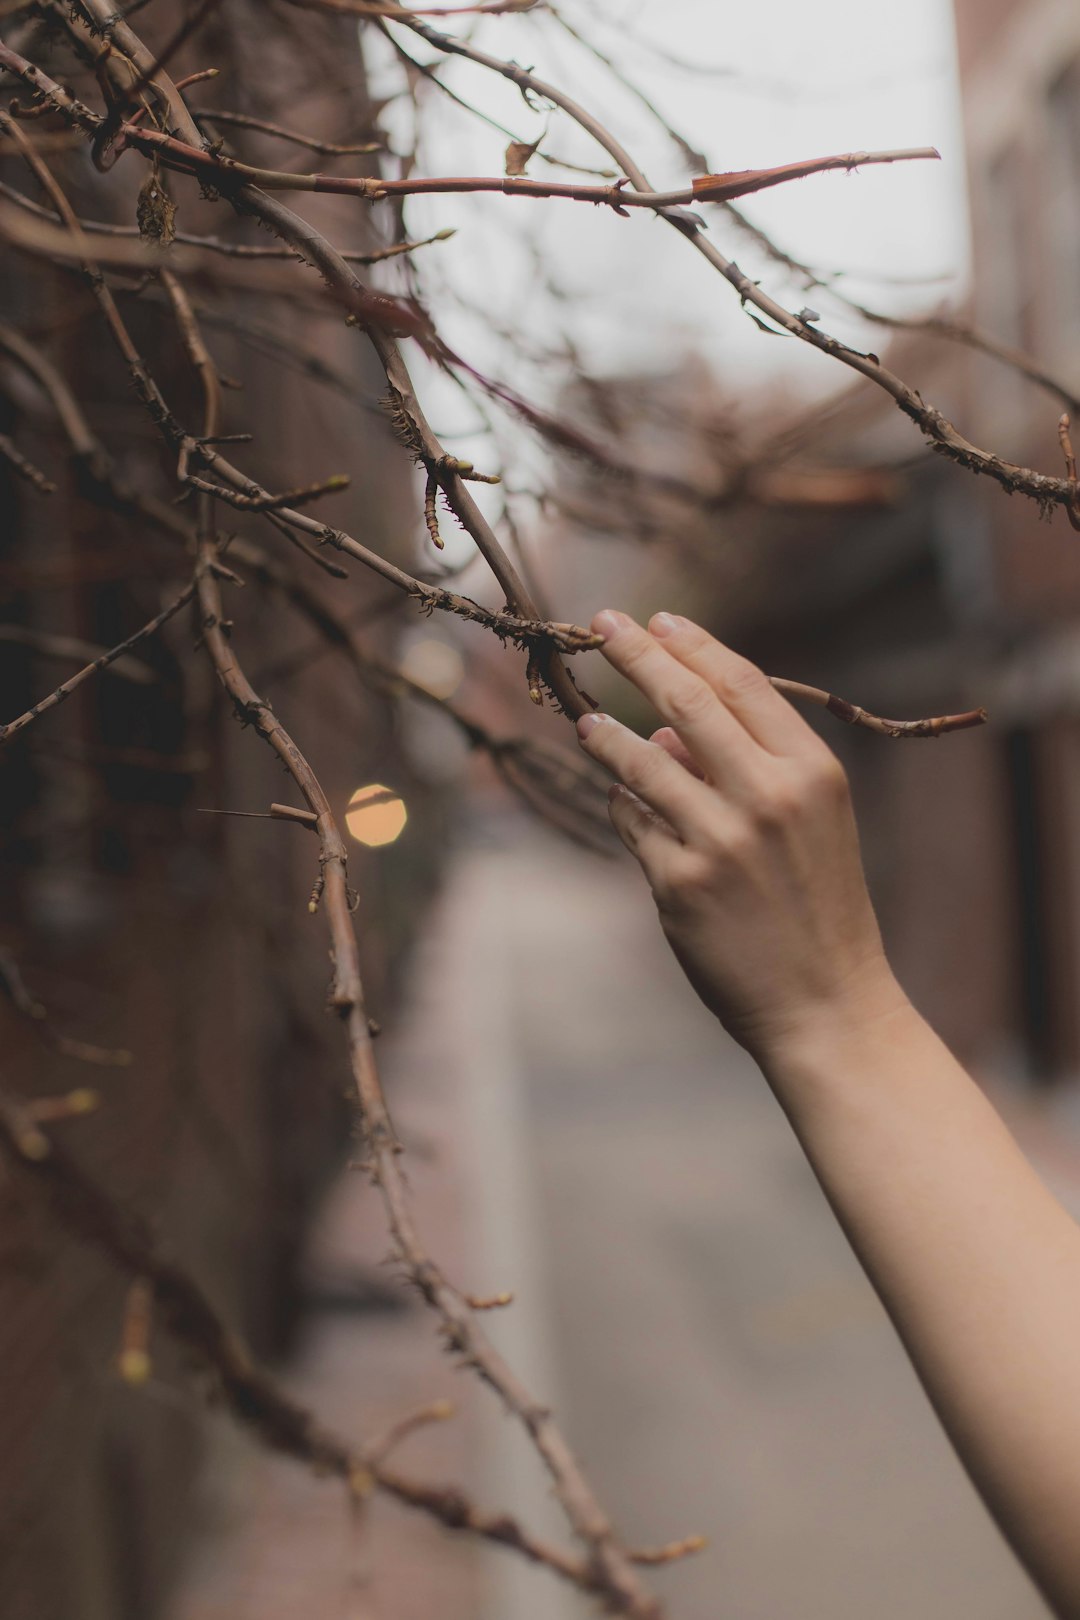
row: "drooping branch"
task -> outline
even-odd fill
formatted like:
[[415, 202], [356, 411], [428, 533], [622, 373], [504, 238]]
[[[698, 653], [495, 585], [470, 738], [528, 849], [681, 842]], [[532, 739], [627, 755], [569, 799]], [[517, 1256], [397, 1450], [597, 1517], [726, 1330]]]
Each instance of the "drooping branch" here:
[[[612, 1607], [636, 1620], [657, 1620], [660, 1608], [644, 1588], [548, 1409], [538, 1403], [480, 1329], [465, 1298], [452, 1287], [428, 1253], [416, 1226], [398, 1156], [400, 1149], [379, 1079], [365, 1003], [347, 873], [347, 855], [330, 804], [314, 772], [276, 715], [249, 684], [225, 631], [219, 584], [212, 566], [217, 548], [212, 533], [201, 533], [196, 579], [204, 644], [235, 710], [278, 754], [316, 819], [320, 873], [311, 905], [323, 902], [330, 933], [333, 979], [329, 1002], [343, 1026], [370, 1159], [368, 1168], [382, 1196], [397, 1255], [410, 1279], [441, 1318], [447, 1343], [467, 1360], [502, 1399], [526, 1429], [547, 1468], [570, 1525], [589, 1550], [590, 1569]], [[217, 372], [202, 340], [191, 308], [175, 276], [165, 278], [184, 345], [206, 388], [206, 436], [218, 431]]]

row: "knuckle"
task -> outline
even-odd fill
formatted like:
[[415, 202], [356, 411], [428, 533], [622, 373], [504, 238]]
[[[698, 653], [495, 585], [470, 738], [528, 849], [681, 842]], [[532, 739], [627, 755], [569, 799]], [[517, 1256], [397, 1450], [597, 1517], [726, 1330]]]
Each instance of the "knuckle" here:
[[646, 793], [655, 788], [665, 777], [670, 761], [669, 757], [659, 745], [651, 743], [643, 743], [629, 755], [623, 768], [623, 778], [628, 786]]
[[717, 677], [716, 690], [721, 697], [736, 700], [762, 691], [768, 684], [766, 676], [758, 667], [746, 659], [734, 655], [725, 661]]
[[761, 788], [754, 802], [753, 819], [761, 830], [772, 833], [785, 831], [818, 807], [841, 805], [846, 799], [849, 791], [847, 777], [839, 760], [823, 745], [819, 751], [776, 774]]
[[702, 852], [682, 849], [668, 861], [662, 874], [657, 875], [661, 879], [662, 893], [654, 880], [653, 888], [658, 900], [666, 910], [673, 914], [683, 913], [697, 900], [708, 887], [713, 873], [713, 862]]
[[667, 696], [664, 706], [664, 713], [674, 726], [694, 724], [703, 720], [715, 704], [715, 696], [704, 682], [692, 681], [674, 688]]
[[760, 846], [760, 836], [759, 829], [750, 818], [739, 818], [726, 832], [714, 862], [714, 876], [727, 876], [749, 868], [754, 862]]
[[807, 795], [802, 781], [791, 777], [778, 777], [759, 796], [755, 804], [755, 819], [758, 825], [768, 831], [781, 830], [794, 822], [805, 809]]
[[849, 784], [847, 774], [837, 756], [825, 747], [813, 760], [808, 771], [808, 789], [818, 799], [833, 803], [844, 802], [849, 794]]

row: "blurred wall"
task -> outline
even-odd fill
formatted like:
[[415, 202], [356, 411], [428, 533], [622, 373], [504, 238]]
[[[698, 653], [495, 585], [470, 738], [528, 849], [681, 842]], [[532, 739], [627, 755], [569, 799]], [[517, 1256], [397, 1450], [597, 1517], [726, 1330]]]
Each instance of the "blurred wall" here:
[[[138, 651], [142, 685], [105, 674], [25, 732], [1, 755], [3, 945], [50, 1016], [41, 1029], [2, 1006], [8, 1091], [26, 1098], [93, 1084], [103, 1099], [97, 1115], [58, 1128], [95, 1179], [150, 1219], [164, 1249], [187, 1262], [231, 1321], [267, 1355], [283, 1345], [294, 1311], [293, 1267], [311, 1203], [346, 1134], [340, 1033], [323, 1014], [328, 973], [322, 920], [306, 913], [316, 869], [312, 839], [292, 826], [198, 814], [202, 807], [260, 811], [295, 794], [263, 743], [236, 724], [199, 643], [195, 616], [185, 613]], [[0, 1183], [0, 1603], [5, 1620], [148, 1620], [181, 1548], [205, 1387], [157, 1333], [151, 1384], [132, 1391], [115, 1374], [126, 1280], [49, 1218], [35, 1190], [13, 1175]], [[332, 516], [399, 556], [414, 518], [408, 475], [377, 407], [383, 382], [364, 342], [345, 328], [312, 273], [287, 263], [280, 297], [193, 287], [219, 367], [245, 384], [227, 394], [228, 429], [257, 435], [236, 457], [274, 489], [348, 470], [355, 482]], [[4, 365], [4, 424], [62, 486], [48, 501], [4, 475], [0, 594], [11, 626], [112, 645], [152, 616], [185, 578], [185, 557], [139, 523], [84, 499], [47, 401], [21, 373]], [[223, 7], [172, 71], [214, 63], [224, 71], [211, 92], [196, 98], [343, 140], [362, 138], [371, 125], [353, 22], [280, 7]], [[409, 781], [391, 718], [330, 659], [315, 657], [311, 630], [253, 584], [230, 594], [237, 650], [254, 682], [293, 728], [340, 810], [350, 789], [372, 780]], [[171, 499], [170, 470], [78, 278], [7, 258], [3, 275], [4, 313], [35, 339], [87, 400], [123, 476]], [[418, 835], [395, 858], [392, 886], [359, 854], [355, 863], [373, 1013], [384, 1012], [392, 967], [432, 876], [431, 844]], [[121, 304], [159, 379], [185, 421], [197, 421], [198, 395], [154, 288]], [[0, 640], [4, 718], [11, 718], [72, 671], [18, 642]], [[179, 181], [180, 225], [242, 240], [266, 240]], [[63, 179], [90, 217], [106, 218], [116, 199], [77, 150], [60, 160]], [[88, 1068], [51, 1048], [50, 1030], [132, 1052], [130, 1067]], [[368, 227], [337, 199], [310, 199], [308, 215], [359, 247]], [[388, 588], [358, 579], [323, 582], [350, 613], [384, 604]], [[152, 46], [176, 27], [170, 7], [139, 16]], [[229, 527], [296, 556], [265, 524], [238, 516]], [[280, 142], [243, 138], [243, 153], [280, 164]], [[337, 390], [313, 383], [310, 356], [337, 375]], [[418, 834], [431, 813], [418, 786], [410, 804]], [[135, 173], [116, 176], [134, 212]], [[71, 59], [44, 50], [66, 83]], [[11, 162], [4, 177], [25, 184]]]

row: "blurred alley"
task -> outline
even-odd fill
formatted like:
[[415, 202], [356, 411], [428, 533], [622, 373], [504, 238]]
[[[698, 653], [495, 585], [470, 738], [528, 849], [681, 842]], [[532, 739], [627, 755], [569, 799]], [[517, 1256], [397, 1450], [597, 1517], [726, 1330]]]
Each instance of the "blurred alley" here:
[[[1046, 1611], [998, 1539], [938, 1429], [922, 1393], [764, 1084], [694, 999], [668, 955], [647, 895], [627, 862], [591, 859], [503, 812], [484, 821], [458, 858], [425, 938], [391, 1073], [403, 1134], [422, 1118], [411, 1174], [432, 1243], [462, 1286], [486, 1294], [514, 1288], [515, 1304], [490, 1322], [540, 1394], [557, 1405], [579, 1454], [632, 1545], [649, 1546], [701, 1532], [709, 1549], [654, 1578], [677, 1620], [836, 1620], [872, 1613], [876, 1620], [1035, 1619]], [[229, 1441], [233, 1485], [200, 1549], [172, 1620], [419, 1620], [437, 1610], [443, 1620], [572, 1620], [586, 1610], [548, 1574], [449, 1537], [379, 1501], [368, 1534], [349, 1528], [339, 1489]], [[310, 1312], [294, 1382], [319, 1410], [357, 1436], [439, 1396], [465, 1399], [462, 1415], [410, 1441], [402, 1460], [426, 1478], [462, 1480], [487, 1505], [507, 1506], [543, 1527], [547, 1490], [513, 1431], [422, 1334], [418, 1305], [403, 1316]], [[378, 1209], [355, 1174], [332, 1198], [315, 1265], [378, 1262], [385, 1250]], [[1050, 1168], [1070, 1180], [1070, 1160]]]

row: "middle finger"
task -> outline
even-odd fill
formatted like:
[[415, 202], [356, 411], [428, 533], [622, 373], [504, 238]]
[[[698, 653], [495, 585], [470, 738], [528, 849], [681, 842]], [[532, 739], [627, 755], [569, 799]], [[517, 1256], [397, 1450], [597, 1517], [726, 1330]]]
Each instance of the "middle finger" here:
[[606, 609], [593, 619], [592, 629], [605, 637], [602, 655], [649, 699], [662, 719], [677, 732], [685, 747], [710, 780], [729, 786], [754, 769], [762, 750], [717, 697], [707, 682], [669, 654], [660, 642], [627, 615]]

